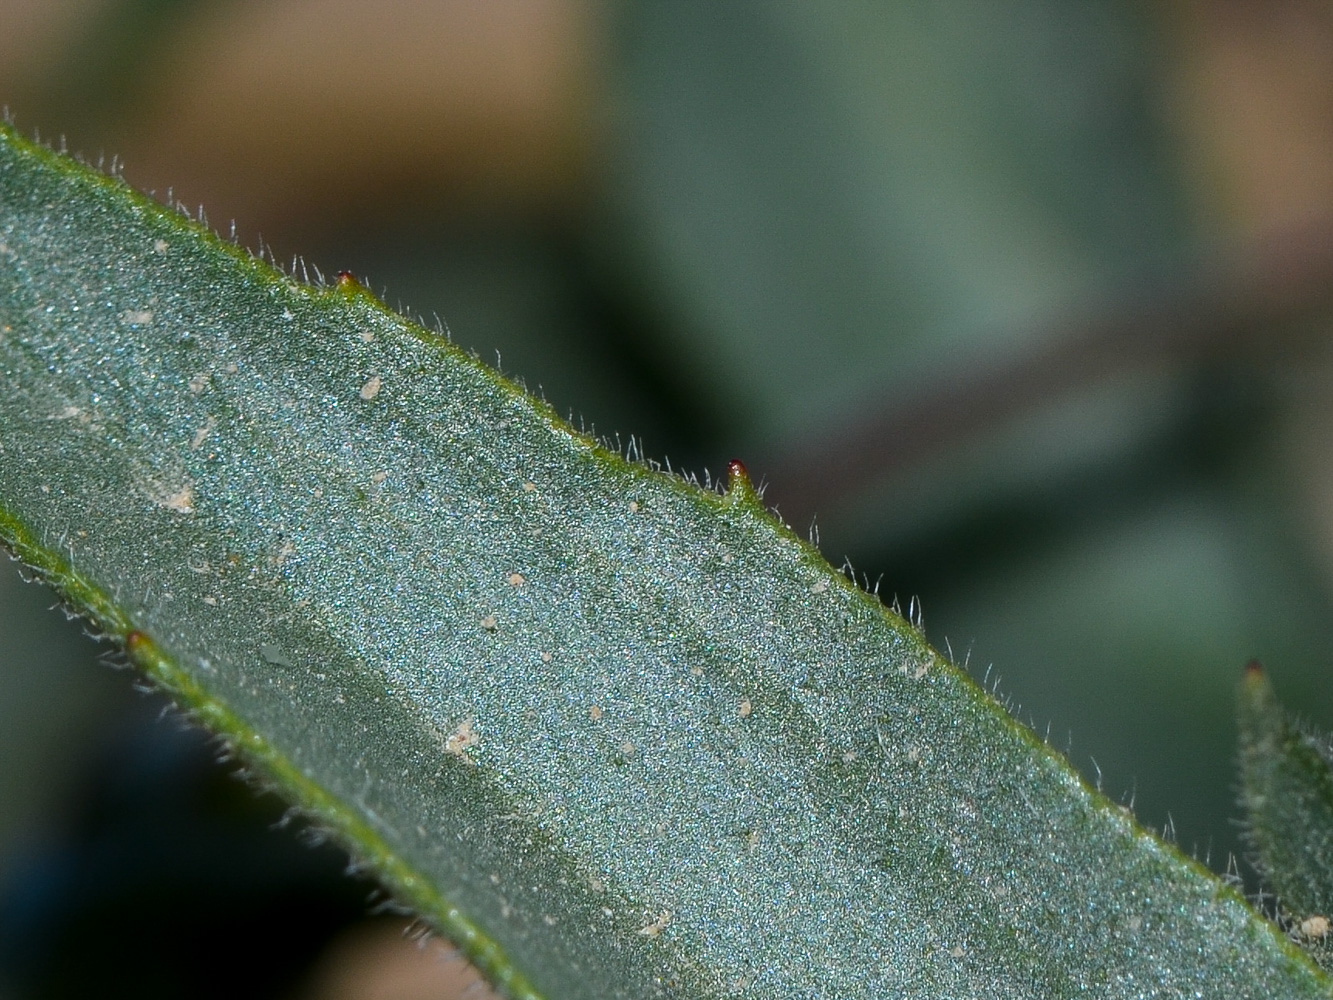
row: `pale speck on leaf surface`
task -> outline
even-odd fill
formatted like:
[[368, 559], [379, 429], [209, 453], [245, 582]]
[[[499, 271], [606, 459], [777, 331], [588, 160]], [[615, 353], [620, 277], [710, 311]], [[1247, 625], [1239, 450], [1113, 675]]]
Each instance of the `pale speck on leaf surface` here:
[[190, 450], [198, 450], [212, 432], [216, 426], [216, 418], [209, 416], [203, 425], [197, 428], [191, 440], [190, 445]]
[[157, 500], [162, 507], [179, 514], [190, 514], [195, 512], [193, 490], [191, 486], [187, 485], [162, 497]]
[[1327, 937], [1330, 931], [1330, 921], [1328, 917], [1321, 915], [1311, 915], [1300, 922], [1299, 929], [1302, 936], [1310, 940], [1318, 940]]
[[640, 928], [637, 933], [644, 936], [654, 938], [661, 934], [671, 922], [672, 914], [670, 910], [663, 910], [650, 922], [645, 926]]
[[360, 398], [366, 401], [373, 400], [380, 392], [383, 384], [381, 376], [375, 375], [366, 381], [361, 387], [359, 391]]
[[480, 737], [474, 728], [473, 719], [466, 719], [461, 722], [450, 736], [445, 740], [445, 750], [451, 754], [465, 759], [469, 759], [465, 751], [479, 742]]

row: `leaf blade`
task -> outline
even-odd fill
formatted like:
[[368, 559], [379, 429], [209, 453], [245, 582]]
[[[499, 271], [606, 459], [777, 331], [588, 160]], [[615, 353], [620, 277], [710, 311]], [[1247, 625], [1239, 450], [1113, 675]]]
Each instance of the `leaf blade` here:
[[1333, 948], [1328, 940], [1330, 918], [1333, 914], [1333, 788], [1333, 770], [1327, 737], [1292, 721], [1278, 701], [1267, 674], [1257, 662], [1247, 666], [1239, 690], [1241, 800], [1246, 812], [1246, 836], [1254, 852], [1254, 860], [1269, 890], [1275, 894], [1284, 913], [1309, 950], [1326, 969], [1333, 966]]
[[356, 289], [302, 287], [109, 181], [34, 148], [0, 131], [0, 359], [9, 389], [0, 403], [0, 532], [174, 692], [264, 762], [279, 783], [372, 860], [388, 881], [469, 949], [511, 996], [1056, 996], [1185, 992], [1201, 983], [1229, 996], [1329, 996], [1328, 982], [1230, 889], [1138, 828], [905, 625], [772, 519], [741, 477], [724, 497], [621, 461], [443, 340], [392, 315]]

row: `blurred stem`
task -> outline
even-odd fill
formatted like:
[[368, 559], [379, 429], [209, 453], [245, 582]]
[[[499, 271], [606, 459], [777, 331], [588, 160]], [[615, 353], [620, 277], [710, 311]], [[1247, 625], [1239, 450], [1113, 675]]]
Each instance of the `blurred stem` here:
[[1049, 331], [1033, 340], [1041, 346], [1000, 366], [961, 366], [920, 395], [863, 408], [854, 422], [752, 463], [775, 485], [768, 494], [791, 523], [802, 524], [815, 514], [833, 512], [874, 484], [899, 478], [923, 464], [1058, 400], [1098, 386], [1118, 376], [1146, 371], [1196, 371], [1206, 365], [1267, 364], [1308, 347], [1323, 328], [1309, 322], [1333, 310], [1333, 221], [1257, 242], [1201, 270], [1201, 276], [1178, 287], [1140, 297], [1141, 305]]

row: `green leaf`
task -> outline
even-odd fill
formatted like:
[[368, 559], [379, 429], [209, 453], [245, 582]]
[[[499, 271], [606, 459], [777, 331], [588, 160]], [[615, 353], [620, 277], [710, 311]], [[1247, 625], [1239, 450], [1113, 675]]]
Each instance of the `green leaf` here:
[[389, 312], [356, 285], [303, 286], [111, 180], [0, 131], [0, 536], [204, 723], [225, 736], [515, 997], [802, 997], [1333, 996], [1329, 980], [1230, 887], [1141, 829], [873, 597], [858, 590], [765, 510], [738, 463], [724, 495], [624, 460], [561, 423], [549, 409], [436, 336]]
[[1328, 737], [1292, 721], [1278, 701], [1266, 673], [1256, 661], [1247, 666], [1240, 688], [1239, 711], [1241, 754], [1241, 796], [1246, 815], [1246, 834], [1267, 889], [1275, 895], [1284, 919], [1325, 969], [1333, 968], [1333, 944], [1329, 935], [1333, 909], [1333, 754]]

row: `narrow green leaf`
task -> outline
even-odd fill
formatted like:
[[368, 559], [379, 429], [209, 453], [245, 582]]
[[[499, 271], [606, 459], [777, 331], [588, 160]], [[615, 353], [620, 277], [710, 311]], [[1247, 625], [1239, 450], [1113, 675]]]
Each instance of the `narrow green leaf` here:
[[1291, 720], [1278, 701], [1266, 673], [1258, 663], [1248, 665], [1240, 686], [1239, 711], [1242, 804], [1246, 814], [1246, 834], [1267, 889], [1274, 894], [1292, 930], [1325, 968], [1333, 968], [1333, 943], [1330, 939], [1330, 922], [1333, 918], [1333, 754], [1328, 737]]
[[739, 465], [722, 496], [609, 454], [495, 373], [382, 306], [349, 281], [325, 289], [300, 285], [109, 179], [0, 132], [0, 536], [202, 721], [225, 735], [514, 997], [1143, 997], [1330, 997], [1330, 981], [1233, 890], [1141, 829], [871, 596], [861, 592], [766, 512]]

